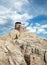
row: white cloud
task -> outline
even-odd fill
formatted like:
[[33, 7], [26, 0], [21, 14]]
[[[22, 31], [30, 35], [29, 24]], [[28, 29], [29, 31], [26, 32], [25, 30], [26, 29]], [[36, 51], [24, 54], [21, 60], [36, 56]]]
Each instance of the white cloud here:
[[45, 29], [41, 28], [40, 30], [39, 28], [37, 33], [41, 33], [45, 34], [46, 33]]
[[27, 5], [29, 2], [28, 0], [6, 0], [8, 1], [10, 5], [12, 10], [17, 10], [15, 11], [20, 12], [24, 10], [23, 6]]
[[41, 25], [38, 23], [36, 23], [36, 26], [40, 27]]
[[30, 32], [36, 33], [36, 29], [34, 28], [29, 26], [28, 28], [27, 26], [27, 30]]
[[42, 25], [38, 23], [35, 24], [37, 25], [33, 27], [36, 29], [36, 33], [38, 34], [42, 33], [43, 34], [47, 34], [47, 31], [44, 29], [47, 28], [47, 24]]
[[[33, 16], [28, 14], [28, 13], [19, 14], [19, 13], [16, 12], [19, 11], [23, 10], [23, 6], [26, 5], [28, 3], [29, 3], [28, 0], [20, 0], [20, 1], [19, 0], [6, 0], [6, 2], [9, 2], [8, 4], [10, 4], [11, 5], [11, 8], [9, 7], [9, 9], [3, 6], [0, 6], [0, 8], [1, 10], [0, 10], [0, 18], [1, 20], [0, 21], [2, 21], [2, 23], [0, 22], [0, 24], [7, 22], [7, 21], [5, 21], [4, 19], [7, 19], [8, 18], [12, 19], [14, 21], [14, 24], [16, 21], [20, 21], [20, 22], [26, 22], [28, 19], [33, 18]], [[15, 8], [15, 11], [12, 9]], [[6, 5], [7, 6], [7, 5]], [[3, 21], [4, 20], [4, 21]], [[25, 24], [25, 23], [24, 24]]]
[[[42, 34], [40, 33], [45, 34], [47, 34], [47, 31], [44, 29], [47, 28], [47, 24], [43, 25], [42, 25], [38, 23], [36, 23], [36, 26], [32, 26], [33, 24], [31, 22], [30, 26], [27, 27], [27, 29], [30, 33], [31, 32], [38, 34]], [[31, 26], [31, 24], [32, 24], [32, 25]]]
[[0, 6], [1, 10], [0, 11], [0, 24], [6, 24], [4, 23], [8, 22], [3, 19], [8, 19], [8, 18], [12, 19], [15, 24], [16, 21], [25, 22], [24, 25], [28, 19], [33, 18], [32, 14], [31, 16], [27, 13], [22, 14], [18, 14], [16, 11], [12, 11], [12, 10], [7, 8], [3, 6]]
[[6, 17], [4, 16], [0, 16], [0, 25], [2, 25], [6, 24]]
[[24, 9], [22, 7], [29, 2], [27, 1], [29, 0], [19, 0], [21, 1], [18, 0], [14, 3], [14, 7], [18, 10]]
[[21, 10], [23, 5], [24, 5], [24, 2], [23, 2], [18, 1], [14, 3], [14, 5], [15, 9], [20, 11]]
[[5, 7], [0, 5], [0, 25], [2, 25], [6, 24], [7, 21], [5, 20], [9, 17], [6, 16], [8, 15], [10, 11], [11, 10]]
[[45, 24], [40, 27], [44, 28], [47, 28], [47, 24]]
[[10, 9], [7, 8], [3, 6], [0, 6], [0, 15], [4, 15], [10, 12]]
[[[26, 21], [31, 18], [33, 18], [33, 16], [28, 14], [29, 13], [23, 13], [22, 15], [17, 13], [17, 11], [21, 10], [19, 11], [23, 10], [23, 6], [27, 4], [28, 3], [30, 2], [27, 0], [19, 0], [21, 1], [17, 0], [7, 0], [5, 1], [10, 3], [7, 3], [11, 5], [11, 9], [9, 6], [9, 9], [3, 6], [0, 6], [0, 10], [1, 8], [0, 13], [0, 18], [1, 20], [0, 21], [3, 21], [2, 22], [2, 23], [0, 22], [0, 25], [1, 24], [6, 23], [4, 22], [8, 22], [3, 19], [11, 18], [14, 22], [15, 23], [17, 21], [24, 22], [24, 25], [27, 26], [28, 24]], [[12, 12], [13, 8], [17, 9], [14, 11], [13, 10]], [[6, 6], [7, 6], [7, 5], [6, 4]], [[2, 16], [1, 17], [1, 15], [2, 15]]]
[[6, 22], [3, 21], [5, 20], [0, 19], [0, 25], [4, 25]]
[[31, 16], [27, 13], [22, 14], [22, 15], [17, 13], [16, 11], [15, 13], [11, 13], [11, 16], [10, 14], [8, 15], [14, 22], [14, 23], [18, 21], [23, 22], [25, 22], [25, 24], [27, 20], [33, 18], [33, 16]]

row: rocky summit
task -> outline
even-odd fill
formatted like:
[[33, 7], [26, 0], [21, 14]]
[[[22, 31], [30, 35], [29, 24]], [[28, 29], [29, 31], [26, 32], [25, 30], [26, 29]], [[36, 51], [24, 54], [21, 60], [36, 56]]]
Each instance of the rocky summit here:
[[22, 32], [20, 32], [17, 30], [13, 30], [7, 34], [4, 35], [0, 37], [0, 65], [47, 65], [47, 40], [43, 38], [39, 37], [38, 36], [34, 34], [29, 32], [23, 28]]

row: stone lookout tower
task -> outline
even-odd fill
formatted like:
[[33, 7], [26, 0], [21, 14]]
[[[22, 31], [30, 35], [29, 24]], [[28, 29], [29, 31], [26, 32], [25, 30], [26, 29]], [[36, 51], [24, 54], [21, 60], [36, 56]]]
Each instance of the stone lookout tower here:
[[15, 29], [19, 31], [20, 31], [21, 23], [22, 22], [16, 22], [15, 25]]
[[22, 26], [21, 22], [16, 22], [15, 25], [15, 29], [19, 31], [21, 33], [26, 31], [26, 28], [23, 26]]

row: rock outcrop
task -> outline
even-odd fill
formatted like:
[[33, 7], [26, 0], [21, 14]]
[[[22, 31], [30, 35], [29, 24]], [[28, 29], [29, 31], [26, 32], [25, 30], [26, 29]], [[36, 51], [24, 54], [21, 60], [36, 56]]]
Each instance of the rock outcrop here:
[[[25, 29], [23, 29], [24, 32], [20, 33], [19, 31], [16, 30], [12, 30], [11, 32], [3, 36], [0, 37], [0, 65], [47, 65], [47, 40], [37, 36], [37, 35], [34, 34], [27, 31]], [[25, 31], [24, 30], [25, 30]]]
[[26, 65], [26, 62], [25, 62], [23, 54], [21, 52], [19, 47], [15, 44], [12, 43], [14, 42], [11, 42], [0, 40], [0, 65]]

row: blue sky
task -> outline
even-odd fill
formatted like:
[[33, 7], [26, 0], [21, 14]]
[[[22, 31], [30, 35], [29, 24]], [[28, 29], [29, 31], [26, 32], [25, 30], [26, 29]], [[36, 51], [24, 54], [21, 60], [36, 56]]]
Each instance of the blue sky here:
[[9, 32], [14, 29], [14, 26], [15, 22], [19, 21], [23, 24], [22, 25], [26, 27], [28, 31], [29, 31], [40, 36], [44, 38], [47, 38], [47, 0], [0, 0], [0, 35], [2, 35]]

